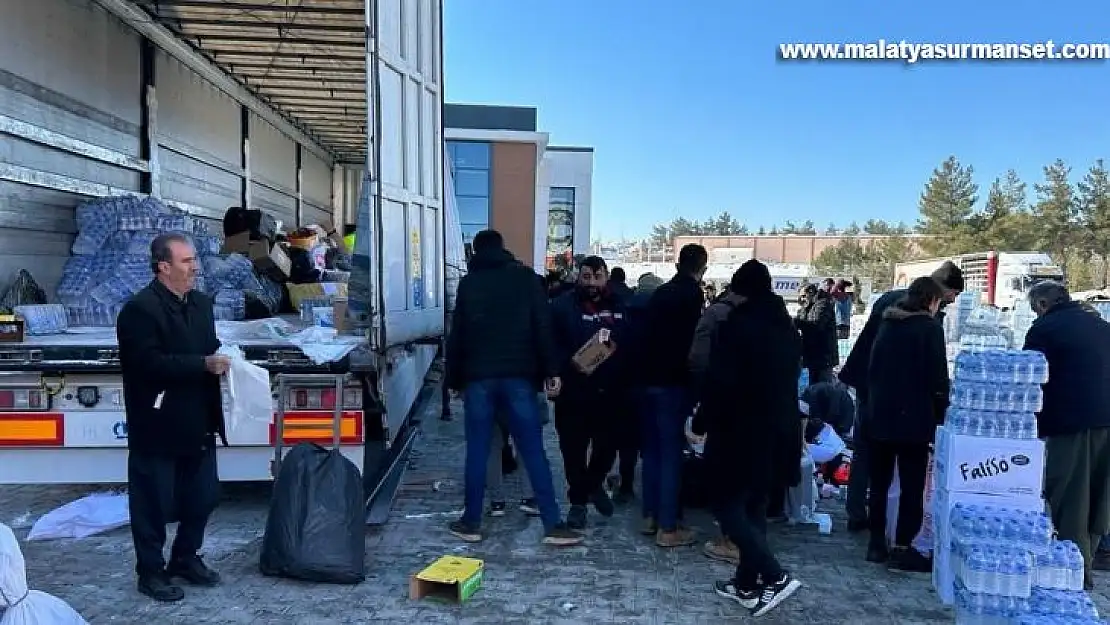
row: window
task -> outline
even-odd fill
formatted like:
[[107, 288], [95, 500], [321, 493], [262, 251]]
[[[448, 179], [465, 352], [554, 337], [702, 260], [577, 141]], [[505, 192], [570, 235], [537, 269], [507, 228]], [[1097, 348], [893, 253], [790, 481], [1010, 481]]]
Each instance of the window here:
[[560, 257], [567, 259], [573, 257], [574, 238], [575, 189], [571, 187], [551, 187], [549, 193], [549, 204], [546, 255], [546, 263], [549, 269], [556, 267], [556, 259]]
[[490, 216], [491, 158], [491, 145], [486, 142], [460, 141], [447, 141], [447, 147], [449, 160], [451, 164], [456, 200], [459, 212], [459, 220], [462, 227], [464, 244], [468, 259], [471, 252], [471, 243], [476, 233], [489, 227]]

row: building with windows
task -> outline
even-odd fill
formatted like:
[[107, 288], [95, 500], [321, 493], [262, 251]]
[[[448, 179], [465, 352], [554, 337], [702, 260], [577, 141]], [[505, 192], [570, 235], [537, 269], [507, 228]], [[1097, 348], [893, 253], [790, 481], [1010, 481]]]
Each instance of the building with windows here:
[[478, 230], [493, 228], [503, 233], [508, 249], [521, 261], [537, 269], [553, 266], [556, 257], [587, 253], [590, 241], [590, 209], [593, 161], [593, 148], [549, 146], [549, 133], [537, 131], [537, 109], [528, 107], [447, 104], [444, 108], [445, 135], [464, 240], [467, 247]]

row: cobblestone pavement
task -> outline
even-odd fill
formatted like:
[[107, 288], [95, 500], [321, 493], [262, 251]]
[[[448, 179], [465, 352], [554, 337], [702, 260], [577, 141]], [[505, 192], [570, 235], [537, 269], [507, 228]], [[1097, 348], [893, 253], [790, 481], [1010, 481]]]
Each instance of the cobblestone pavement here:
[[[461, 506], [462, 421], [439, 422], [437, 405], [429, 406], [422, 436], [387, 527], [366, 540], [371, 578], [357, 587], [311, 585], [262, 577], [257, 570], [259, 546], [266, 513], [267, 486], [236, 483], [225, 488], [225, 500], [212, 520], [204, 557], [224, 575], [225, 583], [217, 589], [192, 591], [183, 603], [167, 606], [155, 604], [135, 592], [129, 532], [123, 529], [83, 540], [24, 544], [31, 586], [64, 598], [92, 623], [291, 623], [322, 625], [334, 623], [467, 623], [651, 623], [714, 624], [749, 620], [739, 608], [714, 596], [711, 582], [729, 576], [729, 567], [706, 560], [695, 547], [663, 552], [635, 532], [636, 511], [626, 509], [607, 521], [594, 516], [586, 546], [562, 550], [541, 547], [539, 523], [514, 512], [487, 525], [491, 537], [478, 546], [462, 546], [445, 531], [445, 524]], [[784, 564], [806, 584], [793, 598], [759, 621], [767, 623], [951, 623], [954, 615], [938, 603], [926, 576], [897, 575], [863, 562], [864, 539], [846, 534], [838, 502], [825, 504], [837, 519], [833, 535], [819, 535], [814, 527], [772, 528], [772, 540]], [[407, 599], [408, 577], [439, 556], [448, 553], [478, 557], [486, 562], [485, 586], [465, 606]], [[91, 491], [86, 487], [0, 487], [0, 518], [24, 537], [35, 517]], [[1107, 577], [1100, 576], [1098, 602], [1103, 614], [1110, 613], [1105, 593]], [[712, 527], [704, 515], [692, 514], [691, 521], [709, 535]], [[562, 480], [553, 439], [547, 447]]]

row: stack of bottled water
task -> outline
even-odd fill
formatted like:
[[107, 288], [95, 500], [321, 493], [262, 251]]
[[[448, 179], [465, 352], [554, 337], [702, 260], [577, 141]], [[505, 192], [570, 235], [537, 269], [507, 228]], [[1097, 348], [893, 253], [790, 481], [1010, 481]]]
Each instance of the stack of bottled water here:
[[978, 306], [980, 299], [980, 294], [975, 291], [964, 291], [959, 294], [953, 304], [948, 307], [944, 319], [944, 328], [947, 342], [959, 342], [964, 331], [966, 323], [972, 313]]
[[955, 359], [951, 401], [945, 425], [952, 433], [984, 437], [1032, 440], [1037, 437], [1034, 413], [1041, 409], [1043, 400], [1042, 384], [1048, 381], [1048, 364], [1043, 354], [1035, 351], [996, 350], [992, 351], [961, 351]]
[[809, 372], [807, 368], [803, 368], [800, 374], [798, 384], [798, 392], [800, 397], [802, 392], [809, 386]]
[[[92, 200], [79, 205], [76, 212], [78, 232], [71, 250], [73, 254], [66, 264], [57, 292], [58, 298], [66, 307], [69, 325], [109, 326], [115, 324], [115, 318], [127, 299], [147, 285], [152, 278], [150, 263], [150, 244], [157, 235], [166, 232], [178, 232], [190, 237], [201, 259], [219, 252], [220, 238], [211, 234], [203, 222], [178, 209], [165, 206], [156, 199], [124, 196]], [[203, 265], [198, 270], [198, 289], [204, 290]]]
[[[1008, 624], [1018, 622], [1091, 622], [1099, 617], [1094, 604], [1082, 590], [1084, 561], [1073, 543], [1055, 541], [1051, 520], [1042, 512], [1031, 512], [981, 505], [957, 504], [953, 507], [949, 520], [953, 539], [951, 544], [952, 560], [956, 576], [956, 597], [957, 623], [969, 625]], [[1023, 620], [1032, 617], [1052, 620]]]
[[1091, 306], [1101, 315], [1104, 320], [1110, 321], [1110, 302], [1102, 301], [1097, 301], [1093, 302], [1090, 302]]
[[1009, 325], [1012, 332], [1012, 341], [1011, 346], [1016, 349], [1021, 349], [1024, 344], [1025, 338], [1033, 322], [1036, 318], [1027, 300], [1023, 298], [1016, 302], [1013, 309], [1010, 314]]

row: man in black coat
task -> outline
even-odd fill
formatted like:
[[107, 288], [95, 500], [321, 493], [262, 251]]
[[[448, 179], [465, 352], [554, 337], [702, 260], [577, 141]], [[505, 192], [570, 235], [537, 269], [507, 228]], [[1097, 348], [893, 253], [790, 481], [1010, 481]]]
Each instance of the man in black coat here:
[[633, 289], [628, 286], [626, 274], [623, 268], [619, 267], [614, 267], [611, 271], [609, 276], [608, 291], [626, 306], [633, 294]]
[[566, 528], [555, 496], [551, 471], [543, 445], [541, 419], [536, 394], [544, 385], [551, 394], [559, 393], [560, 384], [547, 299], [532, 270], [519, 263], [505, 247], [500, 232], [485, 229], [475, 235], [467, 274], [459, 281], [452, 327], [446, 346], [446, 385], [453, 391], [463, 393], [466, 426], [465, 501], [463, 517], [449, 524], [449, 532], [468, 543], [483, 540], [481, 525], [486, 483], [486, 468], [499, 409], [526, 470], [545, 530], [544, 544], [562, 546], [580, 543], [583, 536]]
[[808, 369], [810, 383], [817, 383], [830, 376], [832, 368], [839, 363], [839, 355], [835, 311], [832, 299], [827, 291], [819, 290], [816, 284], [809, 284], [804, 289], [800, 301], [801, 305], [796, 316], [796, 324], [802, 338], [802, 355], [803, 365]]
[[[856, 340], [838, 375], [839, 379], [856, 390], [857, 398], [857, 416], [853, 431], [853, 454], [846, 506], [848, 514], [848, 528], [850, 532], [866, 531], [869, 527], [867, 509], [869, 461], [866, 429], [864, 424], [869, 394], [867, 383], [871, 352], [886, 310], [906, 295], [906, 289], [897, 289], [884, 294], [873, 305], [867, 321]], [[930, 275], [941, 285], [944, 295], [941, 309], [935, 316], [937, 322], [943, 324], [943, 306], [953, 302], [964, 289], [964, 279], [961, 269], [950, 261], [946, 261]]]
[[1038, 317], [1026, 335], [1024, 349], [1042, 352], [1048, 361], [1049, 379], [1044, 386], [1043, 407], [1037, 418], [1039, 436], [1045, 440], [1046, 456], [1044, 492], [1060, 539], [1076, 542], [1084, 556], [1087, 586], [1091, 585], [1092, 553], [1102, 536], [1110, 532], [1110, 324], [1073, 301], [1065, 287], [1057, 282], [1043, 282], [1033, 287], [1028, 294], [1031, 306]]
[[[118, 317], [117, 326], [128, 432], [128, 478], [130, 523], [136, 554], [139, 592], [166, 603], [181, 600], [185, 592], [171, 580], [179, 578], [193, 585], [211, 586], [219, 583], [219, 575], [207, 567], [199, 557], [207, 521], [219, 498], [215, 437], [226, 443], [219, 379], [229, 368], [229, 358], [216, 354], [220, 344], [215, 332], [212, 300], [194, 289], [197, 266], [196, 250], [185, 236], [176, 234], [159, 235], [150, 245], [155, 280], [126, 303]], [[167, 523], [180, 521], [168, 567], [163, 556]]]
[[782, 299], [773, 293], [770, 273], [764, 264], [751, 259], [740, 268], [729, 287], [740, 302], [718, 329], [711, 352], [707, 383], [693, 427], [694, 434], [706, 435], [704, 457], [708, 474], [718, 477], [713, 485], [714, 511], [723, 533], [740, 549], [740, 561], [733, 579], [716, 583], [716, 593], [751, 610], [754, 616], [762, 616], [796, 591], [802, 585], [782, 568], [766, 542], [766, 519], [768, 499], [777, 477], [789, 470], [798, 475], [803, 443], [797, 395], [801, 353], [800, 341]]
[[708, 264], [708, 253], [702, 245], [690, 244], [680, 249], [676, 275], [651, 295], [644, 317], [645, 336], [637, 356], [638, 377], [645, 386], [643, 445], [643, 533], [656, 535], [656, 546], [668, 548], [690, 545], [696, 541], [693, 531], [681, 526], [680, 486], [686, 422], [694, 406], [692, 380], [688, 365], [688, 358], [696, 327], [704, 310], [704, 293], [700, 283]]

